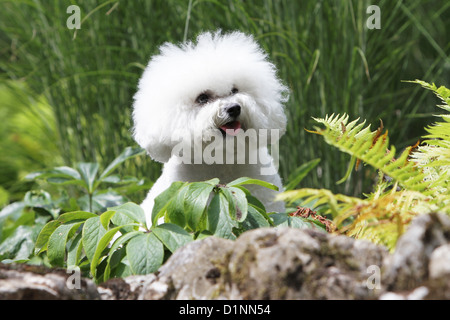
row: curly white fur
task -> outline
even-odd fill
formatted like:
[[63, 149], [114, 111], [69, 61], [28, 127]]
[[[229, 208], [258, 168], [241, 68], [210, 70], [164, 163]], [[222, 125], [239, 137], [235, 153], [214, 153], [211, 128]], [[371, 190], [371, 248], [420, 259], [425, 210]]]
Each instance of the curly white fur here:
[[[224, 184], [239, 177], [246, 176], [271, 182], [282, 189], [282, 183], [264, 143], [256, 143], [258, 151], [258, 159], [256, 163], [246, 158], [245, 164], [218, 162], [212, 163], [203, 157], [200, 163], [191, 157], [192, 162], [181, 161], [182, 156], [186, 157], [186, 149], [178, 154], [180, 146], [193, 148], [200, 143], [200, 149], [204, 150], [214, 140], [220, 147], [214, 154], [216, 160], [222, 156], [217, 151], [223, 149], [224, 157], [242, 152], [242, 146], [237, 141], [239, 137], [253, 130], [257, 133], [257, 142], [267, 133], [269, 138], [268, 144], [272, 144], [285, 133], [286, 119], [283, 103], [287, 100], [287, 89], [277, 77], [275, 66], [269, 62], [266, 54], [251, 36], [238, 32], [223, 34], [218, 31], [214, 33], [207, 32], [200, 34], [195, 42], [189, 42], [178, 45], [167, 43], [161, 46], [160, 53], [151, 59], [140, 80], [137, 92], [134, 97], [133, 115], [134, 125], [134, 138], [148, 153], [154, 160], [165, 163], [162, 174], [153, 186], [142, 205], [146, 213], [148, 225], [151, 225], [151, 213], [155, 197], [167, 188], [175, 181], [202, 181], [217, 177]], [[273, 202], [274, 192], [263, 187], [249, 187], [250, 191], [262, 201], [268, 211], [284, 211], [283, 203]], [[244, 143], [250, 149], [256, 145], [248, 141]], [[236, 141], [235, 146], [226, 148], [227, 143]], [[263, 167], [270, 169], [271, 174], [264, 174]]]

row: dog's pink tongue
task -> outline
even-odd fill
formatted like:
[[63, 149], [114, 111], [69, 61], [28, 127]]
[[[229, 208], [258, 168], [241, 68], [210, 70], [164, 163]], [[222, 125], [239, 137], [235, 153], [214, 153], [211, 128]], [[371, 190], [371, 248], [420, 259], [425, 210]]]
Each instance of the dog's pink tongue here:
[[241, 128], [241, 125], [239, 121], [232, 121], [220, 127], [220, 128], [228, 134], [232, 135], [233, 136], [237, 135]]

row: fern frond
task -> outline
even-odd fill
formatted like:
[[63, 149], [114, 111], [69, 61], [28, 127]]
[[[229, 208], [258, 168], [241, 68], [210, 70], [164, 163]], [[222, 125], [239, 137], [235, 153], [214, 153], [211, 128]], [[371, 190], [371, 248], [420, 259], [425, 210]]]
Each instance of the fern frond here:
[[327, 143], [375, 168], [399, 183], [403, 188], [408, 190], [423, 191], [427, 190], [430, 186], [432, 182], [423, 180], [426, 175], [417, 169], [414, 162], [408, 161], [409, 156], [412, 148], [408, 148], [395, 160], [396, 150], [394, 146], [389, 147], [389, 139], [388, 134], [380, 135], [379, 132], [370, 130], [370, 125], [364, 127], [365, 122], [356, 125], [358, 119], [348, 123], [348, 115], [343, 115], [333, 115], [324, 119], [314, 119], [318, 122], [324, 125], [326, 129], [315, 128], [324, 138]]
[[302, 200], [302, 203], [306, 204], [313, 203], [315, 208], [323, 206], [326, 208], [321, 210], [321, 214], [328, 215], [335, 217], [339, 216], [344, 211], [348, 210], [354, 206], [364, 203], [365, 200], [340, 194], [334, 194], [330, 191], [326, 189], [316, 189], [304, 188], [302, 189], [286, 191], [278, 195], [277, 196], [277, 200], [285, 201], [291, 203], [298, 200]]
[[[292, 202], [301, 200], [304, 205], [310, 204], [322, 214], [331, 215], [336, 228], [334, 232], [383, 244], [392, 250], [395, 246], [396, 240], [416, 215], [437, 212], [450, 214], [450, 114], [438, 115], [443, 120], [425, 128], [429, 134], [423, 137], [422, 145], [417, 144], [407, 148], [397, 157], [395, 146], [389, 146], [389, 138], [387, 130], [383, 135], [383, 124], [375, 131], [371, 131], [370, 125], [365, 126], [365, 122], [359, 123], [359, 119], [349, 122], [348, 114], [338, 115], [333, 114], [322, 119], [314, 119], [324, 127], [315, 127], [315, 131], [309, 131], [323, 136], [325, 142], [352, 156], [350, 166], [357, 166], [360, 161], [370, 165], [379, 171], [380, 177], [374, 192], [361, 199], [340, 194], [335, 194], [325, 189], [310, 189], [290, 190], [279, 195], [277, 199]], [[444, 104], [438, 107], [450, 112], [450, 90], [444, 87], [440, 87], [417, 80], [413, 81], [434, 92]], [[392, 182], [382, 179], [385, 175], [391, 178]], [[349, 176], [349, 170], [340, 182]]]

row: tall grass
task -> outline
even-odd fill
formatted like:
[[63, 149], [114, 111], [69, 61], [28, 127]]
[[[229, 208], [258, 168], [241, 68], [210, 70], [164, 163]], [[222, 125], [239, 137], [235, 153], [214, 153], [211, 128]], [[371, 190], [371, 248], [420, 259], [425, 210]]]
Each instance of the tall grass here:
[[[334, 183], [343, 176], [349, 159], [326, 146], [319, 138], [306, 132], [303, 128], [311, 128], [311, 117], [322, 117], [328, 113], [344, 112], [367, 119], [375, 125], [382, 119], [396, 145], [405, 146], [421, 136], [424, 118], [429, 116], [435, 103], [415, 86], [401, 82], [417, 78], [449, 86], [450, 72], [448, 31], [450, 27], [450, 5], [449, 1], [421, 0], [397, 1], [380, 0], [376, 3], [381, 9], [381, 30], [369, 30], [366, 26], [368, 1], [300, 1], [280, 0], [242, 1], [238, 0], [218, 1], [93, 1], [24, 0], [2, 2], [0, 13], [1, 70], [3, 78], [24, 82], [37, 94], [43, 93], [53, 108], [57, 122], [58, 144], [65, 163], [70, 164], [81, 160], [108, 163], [126, 146], [132, 145], [130, 110], [137, 82], [150, 56], [165, 41], [182, 41], [184, 37], [191, 38], [203, 30], [220, 28], [225, 31], [237, 29], [254, 34], [279, 68], [280, 76], [291, 89], [287, 111], [289, 119], [288, 130], [280, 145], [280, 169], [285, 180], [293, 170], [304, 162], [318, 157], [323, 159], [320, 166], [302, 182], [302, 186], [321, 187], [349, 194], [358, 194], [370, 187], [370, 173], [363, 169], [344, 185]], [[139, 158], [127, 168], [128, 172], [155, 179], [159, 174], [160, 166], [147, 159]], [[80, 5], [83, 20], [80, 31], [69, 30], [66, 26], [68, 4]]]

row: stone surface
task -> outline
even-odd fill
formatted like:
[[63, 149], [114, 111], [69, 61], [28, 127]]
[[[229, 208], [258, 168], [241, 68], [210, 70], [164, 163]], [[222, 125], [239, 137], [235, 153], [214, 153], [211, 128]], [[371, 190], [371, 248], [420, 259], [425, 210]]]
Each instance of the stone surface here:
[[417, 216], [399, 240], [395, 251], [392, 255], [383, 247], [369, 242], [309, 229], [304, 230], [287, 228], [281, 229], [271, 228], [248, 231], [234, 241], [212, 237], [192, 242], [175, 252], [156, 273], [144, 276], [131, 276], [124, 279], [112, 279], [98, 286], [94, 285], [91, 280], [82, 278], [77, 289], [71, 289], [70, 272], [23, 265], [0, 265], [0, 299], [102, 299], [106, 300], [167, 299], [384, 299], [450, 299], [450, 217], [439, 214]]
[[[428, 214], [426, 215], [420, 215], [412, 221], [407, 231], [399, 239], [394, 253], [386, 262], [384, 272], [383, 283], [387, 286], [387, 290], [411, 290], [420, 286], [420, 284], [427, 280], [429, 276], [429, 266], [430, 260], [435, 249], [443, 245], [450, 243], [450, 218], [442, 214]], [[450, 261], [439, 261], [435, 259], [433, 263], [434, 265], [442, 263], [448, 265]]]
[[41, 267], [22, 265], [8, 265], [0, 264], [0, 300], [82, 300], [101, 299], [96, 286], [90, 279], [80, 278], [79, 283], [72, 281], [70, 272], [68, 273], [64, 270], [51, 270]]

